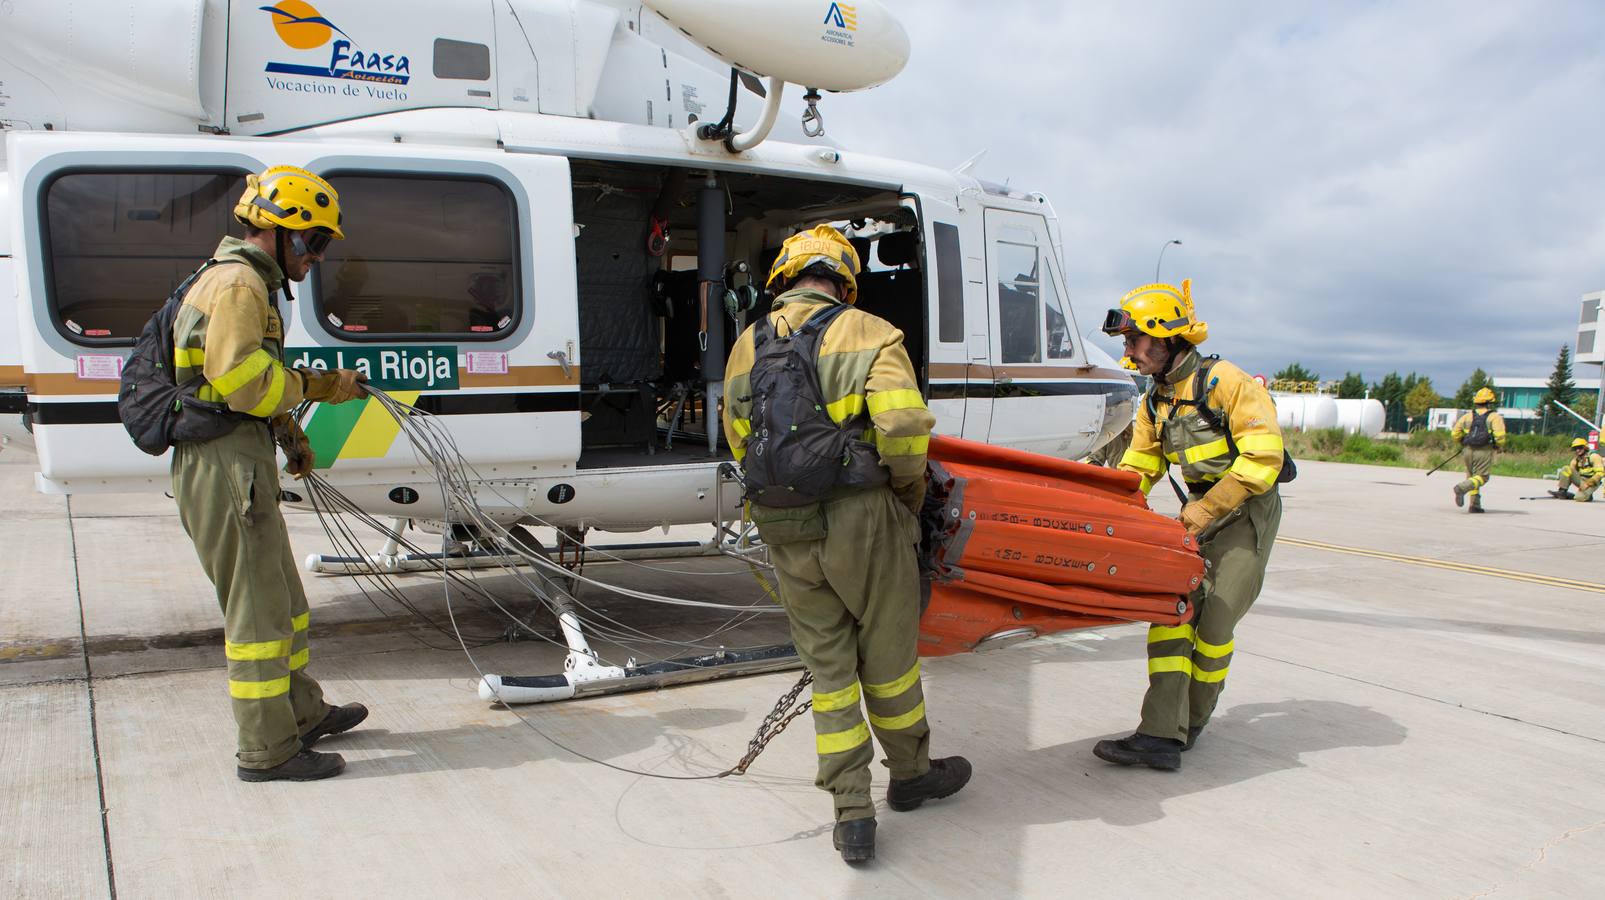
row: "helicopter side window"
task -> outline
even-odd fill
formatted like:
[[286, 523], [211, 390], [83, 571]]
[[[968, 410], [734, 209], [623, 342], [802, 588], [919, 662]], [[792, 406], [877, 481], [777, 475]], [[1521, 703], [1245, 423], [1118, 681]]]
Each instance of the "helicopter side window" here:
[[327, 331], [347, 341], [453, 338], [460, 341], [497, 340], [516, 329], [520, 313], [517, 216], [514, 198], [502, 184], [487, 179], [417, 175], [332, 173], [327, 177], [339, 192], [346, 239], [332, 242], [318, 270], [317, 317]]
[[241, 235], [244, 229], [231, 217], [245, 171], [159, 170], [79, 171], [58, 175], [45, 186], [43, 201], [47, 306], [57, 329], [68, 341], [85, 346], [131, 346], [146, 322], [176, 286], [212, 254], [223, 234]]
[[1050, 271], [1043, 276], [1042, 283], [1047, 329], [1047, 354], [1050, 359], [1067, 359], [1075, 357], [1070, 320], [1065, 311], [1055, 285], [1055, 279]]

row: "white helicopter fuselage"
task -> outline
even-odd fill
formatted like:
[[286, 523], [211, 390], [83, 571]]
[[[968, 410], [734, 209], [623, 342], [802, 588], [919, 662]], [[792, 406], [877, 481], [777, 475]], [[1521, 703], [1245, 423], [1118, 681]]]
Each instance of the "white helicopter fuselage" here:
[[[620, 531], [733, 518], [741, 490], [718, 473], [730, 456], [716, 425], [726, 346], [758, 310], [748, 302], [780, 241], [800, 227], [839, 222], [866, 253], [860, 305], [901, 327], [940, 432], [1075, 459], [1104, 443], [1132, 419], [1133, 381], [1077, 332], [1064, 280], [1057, 222], [1045, 198], [992, 187], [963, 174], [844, 150], [797, 135], [739, 151], [693, 130], [722, 116], [730, 77], [699, 43], [638, 4], [520, 1], [454, 5], [449, 23], [428, 18], [438, 4], [399, 0], [379, 14], [355, 0], [279, 3], [167, 0], [143, 6], [139, 24], [72, 21], [95, 4], [54, 5], [16, 0], [18, 28], [0, 38], [0, 286], [0, 315], [16, 326], [0, 329], [0, 439], [31, 444], [39, 456], [38, 488], [51, 492], [167, 489], [168, 460], [139, 453], [116, 420], [117, 375], [145, 318], [233, 225], [229, 214], [245, 173], [291, 164], [325, 175], [341, 193], [347, 237], [281, 307], [290, 363], [360, 369], [392, 395], [442, 418], [481, 487], [480, 506], [500, 519]], [[448, 516], [435, 477], [377, 402], [314, 406], [303, 420], [326, 478], [373, 515], [436, 521]], [[878, 6], [820, 4], [822, 43], [896, 55]], [[746, 71], [768, 76], [775, 103], [784, 85], [758, 61], [741, 60]], [[301, 485], [284, 476], [286, 502], [305, 502]], [[863, 64], [866, 84], [886, 68]], [[140, 42], [137, 60], [116, 51]]]

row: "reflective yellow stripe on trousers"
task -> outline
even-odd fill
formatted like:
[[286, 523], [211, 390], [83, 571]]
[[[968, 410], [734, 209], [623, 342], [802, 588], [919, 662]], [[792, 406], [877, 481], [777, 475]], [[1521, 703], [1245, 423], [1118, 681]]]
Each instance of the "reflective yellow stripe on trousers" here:
[[284, 677], [258, 682], [239, 681], [229, 680], [230, 695], [236, 699], [265, 699], [283, 695], [289, 691], [290, 683], [289, 675]]
[[842, 731], [816, 735], [816, 750], [819, 755], [826, 755], [843, 752], [854, 749], [868, 742], [870, 735], [867, 723], [860, 722], [852, 728]]

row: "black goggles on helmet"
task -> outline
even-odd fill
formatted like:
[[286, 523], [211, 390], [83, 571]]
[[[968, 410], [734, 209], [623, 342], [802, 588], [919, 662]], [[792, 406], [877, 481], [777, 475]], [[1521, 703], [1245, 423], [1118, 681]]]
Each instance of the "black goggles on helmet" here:
[[304, 232], [294, 232], [291, 237], [292, 249], [299, 255], [320, 255], [325, 252], [333, 239], [333, 233], [321, 226]]
[[1102, 328], [1102, 332], [1111, 336], [1120, 336], [1124, 334], [1138, 331], [1136, 322], [1126, 310], [1117, 308], [1108, 310]]

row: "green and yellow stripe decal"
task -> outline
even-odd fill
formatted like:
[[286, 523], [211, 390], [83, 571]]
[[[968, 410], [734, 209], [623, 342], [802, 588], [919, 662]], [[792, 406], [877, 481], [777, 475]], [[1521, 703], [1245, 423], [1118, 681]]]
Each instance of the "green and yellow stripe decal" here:
[[[337, 404], [318, 403], [304, 428], [316, 458], [316, 469], [328, 469], [339, 459], [376, 459], [385, 457], [399, 435], [400, 425], [383, 406], [372, 398]], [[390, 391], [387, 395], [405, 405], [414, 405], [421, 391]]]

